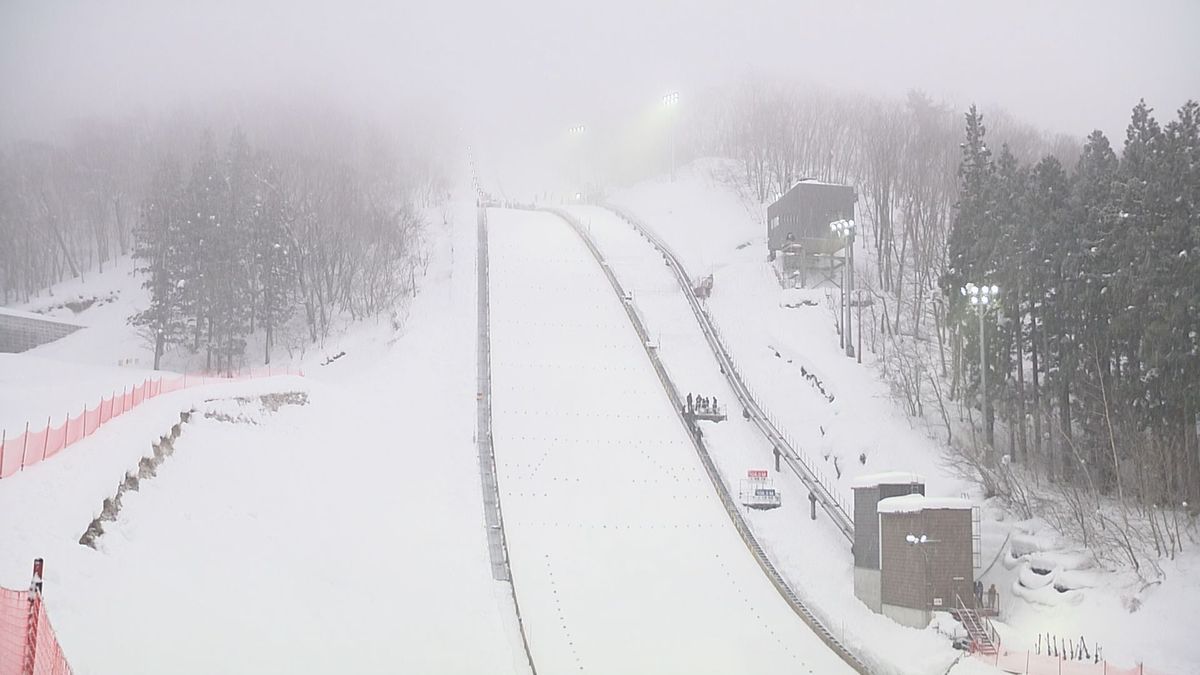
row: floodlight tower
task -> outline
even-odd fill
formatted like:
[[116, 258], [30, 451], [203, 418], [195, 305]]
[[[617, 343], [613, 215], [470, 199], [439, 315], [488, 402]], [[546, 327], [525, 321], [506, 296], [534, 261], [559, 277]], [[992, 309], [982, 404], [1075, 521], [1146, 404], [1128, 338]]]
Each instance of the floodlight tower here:
[[568, 132], [571, 137], [575, 139], [574, 146], [574, 151], [576, 155], [576, 184], [581, 193], [583, 190], [585, 157], [584, 156], [584, 138], [587, 132], [586, 126], [582, 124], [577, 124], [569, 128]]
[[932, 614], [933, 610], [929, 552], [927, 547], [940, 542], [936, 540], [931, 539], [925, 534], [918, 534], [908, 533], [905, 538], [906, 542], [921, 552], [924, 564], [923, 566], [925, 581], [925, 596], [924, 600], [926, 616], [926, 624], [932, 620]]
[[997, 285], [977, 285], [973, 283], [968, 283], [959, 290], [977, 311], [979, 322], [979, 346], [983, 424], [987, 443], [990, 447], [993, 442], [993, 431], [989, 421], [990, 404], [987, 383], [986, 345], [986, 331], [985, 316], [989, 307], [994, 306], [997, 300], [1000, 290]]
[[830, 229], [836, 236], [845, 242], [847, 250], [843, 271], [844, 278], [841, 295], [843, 334], [843, 344], [847, 357], [855, 357], [855, 349], [853, 344], [850, 323], [850, 304], [847, 293], [853, 291], [853, 246], [855, 231], [855, 224], [853, 220], [845, 219], [840, 219], [830, 223]]
[[670, 142], [671, 164], [671, 179], [673, 183], [675, 179], [675, 157], [676, 135], [676, 123], [674, 110], [678, 106], [679, 102], [680, 96], [678, 91], [670, 91], [662, 97], [662, 104], [667, 110], [670, 116]]

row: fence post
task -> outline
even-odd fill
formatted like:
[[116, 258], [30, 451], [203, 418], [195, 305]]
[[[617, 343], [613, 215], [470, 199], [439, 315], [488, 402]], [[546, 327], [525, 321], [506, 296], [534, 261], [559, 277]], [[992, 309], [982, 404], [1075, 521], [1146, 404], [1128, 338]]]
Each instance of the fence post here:
[[28, 429], [29, 427], [28, 422], [26, 424], [25, 433], [23, 437], [22, 458], [21, 470], [23, 471], [25, 465], [26, 455], [28, 443]]
[[35, 670], [38, 629], [40, 611], [43, 573], [43, 558], [35, 558], [33, 564], [33, 574], [30, 586], [28, 603], [29, 607], [27, 621], [24, 655], [22, 666], [22, 675], [33, 675]]

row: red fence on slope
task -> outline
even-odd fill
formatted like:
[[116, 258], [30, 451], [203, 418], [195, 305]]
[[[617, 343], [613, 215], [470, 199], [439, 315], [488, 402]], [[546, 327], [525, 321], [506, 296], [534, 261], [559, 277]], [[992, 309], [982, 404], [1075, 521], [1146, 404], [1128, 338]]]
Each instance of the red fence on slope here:
[[1129, 667], [1120, 667], [1103, 660], [1096, 661], [1088, 660], [1073, 660], [1051, 655], [1034, 653], [1029, 651], [1015, 652], [1006, 650], [994, 655], [975, 654], [974, 656], [1006, 673], [1026, 675], [1164, 675], [1159, 671], [1152, 670], [1140, 665]]
[[34, 562], [34, 575], [30, 589], [21, 591], [8, 589], [0, 587], [0, 675], [71, 675], [72, 671], [64, 656], [53, 628], [50, 624], [42, 598], [42, 560], [37, 558]]
[[6, 478], [32, 465], [54, 456], [64, 448], [92, 434], [102, 425], [146, 401], [160, 395], [199, 385], [239, 379], [284, 375], [303, 374], [299, 371], [266, 368], [253, 370], [230, 378], [188, 374], [168, 378], [146, 379], [143, 383], [103, 399], [91, 408], [85, 407], [75, 415], [65, 414], [63, 424], [53, 426], [49, 417], [43, 429], [31, 431], [28, 423], [24, 432], [13, 438], [0, 437], [0, 479]]

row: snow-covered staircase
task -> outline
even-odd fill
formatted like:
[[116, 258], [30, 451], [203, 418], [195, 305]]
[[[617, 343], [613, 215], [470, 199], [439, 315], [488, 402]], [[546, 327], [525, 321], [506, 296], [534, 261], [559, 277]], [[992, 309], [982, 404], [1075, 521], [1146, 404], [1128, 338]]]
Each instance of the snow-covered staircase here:
[[961, 598], [956, 596], [957, 605], [955, 616], [964, 627], [970, 637], [973, 651], [986, 655], [996, 655], [1000, 648], [1000, 639], [989, 619], [981, 614], [974, 608], [967, 608]]

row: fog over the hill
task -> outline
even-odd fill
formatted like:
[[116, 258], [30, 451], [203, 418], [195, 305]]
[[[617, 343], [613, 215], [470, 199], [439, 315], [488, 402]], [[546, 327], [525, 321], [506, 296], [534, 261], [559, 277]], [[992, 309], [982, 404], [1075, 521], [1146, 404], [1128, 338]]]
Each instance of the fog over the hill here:
[[1122, 138], [1130, 107], [1141, 97], [1166, 116], [1200, 90], [1199, 4], [1191, 0], [1153, 0], [1136, 4], [1114, 0], [944, 2], [705, 1], [701, 2], [613, 0], [601, 2], [317, 2], [213, 0], [206, 2], [7, 0], [0, 9], [0, 138], [43, 137], [60, 131], [63, 120], [95, 114], [113, 115], [260, 98], [328, 100], [385, 116], [402, 107], [450, 111], [456, 123], [490, 134], [553, 127], [656, 101], [664, 90], [693, 91], [748, 75], [781, 76], [889, 97], [917, 87], [962, 109], [971, 102], [1004, 109], [1047, 131], [1081, 137], [1097, 126], [1113, 138]]

